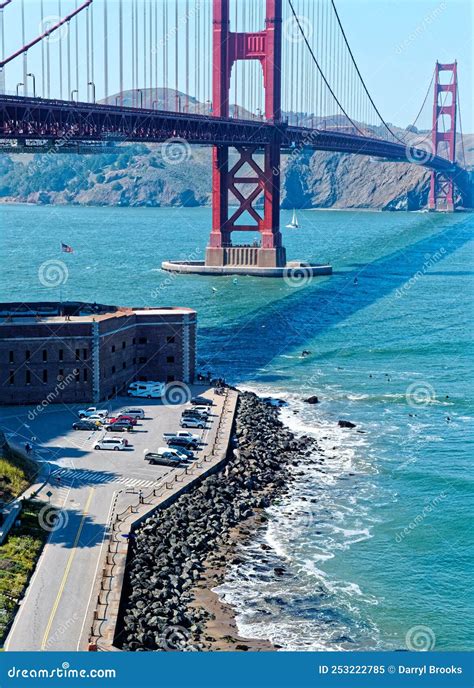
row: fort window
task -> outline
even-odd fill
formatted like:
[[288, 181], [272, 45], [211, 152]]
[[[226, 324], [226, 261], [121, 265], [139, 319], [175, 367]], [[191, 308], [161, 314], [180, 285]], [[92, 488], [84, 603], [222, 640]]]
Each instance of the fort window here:
[[64, 351], [63, 349], [59, 349], [59, 361], [63, 361], [64, 359]]
[[141, 364], [145, 364], [147, 361], [147, 357], [139, 357], [138, 361], [140, 365]]
[[167, 356], [167, 360], [166, 358], [167, 363], [174, 363], [175, 361], [175, 357], [173, 356]]
[[64, 376], [64, 369], [59, 369], [58, 376], [58, 381], [59, 381], [63, 380]]
[[123, 369], [126, 369], [126, 362], [124, 361], [122, 365]]
[[124, 340], [122, 343], [122, 349], [125, 349], [126, 347], [126, 343]]
[[114, 353], [116, 349], [115, 345], [112, 345], [111, 348], [111, 352]]
[[111, 370], [112, 374], [114, 374], [116, 371], [116, 367], [114, 366], [113, 365]]
[[25, 375], [25, 384], [29, 385], [30, 383], [31, 385], [31, 372], [30, 370], [26, 370]]
[[83, 381], [86, 382], [88, 381], [88, 370], [86, 367], [83, 371]]
[[30, 360], [30, 355], [31, 355], [29, 350], [26, 350], [25, 353], [25, 360], [28, 361]]
[[9, 384], [12, 385], [14, 384], [15, 380], [15, 375], [13, 371], [10, 371], [9, 374]]
[[44, 368], [42, 378], [43, 379], [43, 383], [47, 383], [48, 381], [48, 370]]
[[74, 369], [74, 374], [75, 382], [78, 383], [80, 382], [80, 372], [78, 368]]
[[85, 348], [83, 350], [83, 360], [87, 360], [88, 358], [88, 350], [89, 349]]
[[76, 349], [75, 352], [75, 359], [76, 361], [80, 360], [80, 349]]
[[10, 350], [9, 353], [9, 361], [10, 363], [14, 363], [14, 351]]
[[47, 362], [48, 358], [48, 353], [46, 349], [43, 349], [42, 358], [43, 358], [43, 362]]
[[145, 337], [140, 337], [138, 341], [139, 344], [147, 344], [147, 338]]
[[175, 337], [173, 336], [167, 336], [167, 343], [170, 344], [175, 342]]

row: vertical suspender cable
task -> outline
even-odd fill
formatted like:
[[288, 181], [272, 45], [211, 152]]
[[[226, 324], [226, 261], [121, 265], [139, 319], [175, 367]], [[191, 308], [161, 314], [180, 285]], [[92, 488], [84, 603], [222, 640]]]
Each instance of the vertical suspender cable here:
[[[45, 45], [45, 41], [41, 41], [41, 62], [42, 84], [42, 94], [44, 98], [46, 96], [45, 81], [45, 53], [44, 49]], [[44, 11], [43, 0], [41, 0], [40, 5], [41, 25], [43, 25], [44, 19]], [[68, 96], [69, 99], [69, 93]]]
[[[75, 20], [75, 83], [75, 88], [77, 91], [77, 98], [79, 101], [79, 31], [78, 26], [79, 22], [79, 18], [80, 17], [76, 16], [74, 22]], [[75, 7], [77, 10], [77, 0], [75, 0]]]
[[108, 0], [104, 0], [104, 13], [103, 17], [104, 29], [104, 89], [105, 93], [104, 94], [105, 98], [108, 98], [109, 94], [108, 73], [108, 21], [107, 4]]
[[[60, 28], [59, 31], [58, 49], [59, 57], [59, 96], [62, 101], [63, 98], [63, 73], [62, 50], [62, 28]], [[62, 13], [61, 0], [58, 0], [58, 16], [62, 18]]]
[[[205, 3], [203, 9], [202, 37], [202, 51], [204, 55], [207, 47], [206, 33], [207, 15], [208, 4]], [[202, 89], [203, 95], [202, 99], [203, 107], [203, 111], [205, 111], [205, 105], [207, 89], [207, 69], [205, 63], [203, 64], [201, 58], [202, 69], [203, 74], [202, 85]], [[198, 62], [198, 67], [201, 66]]]
[[168, 102], [168, 92], [167, 69], [167, 34], [166, 36], [167, 28], [167, 4], [163, 2], [163, 11], [162, 34], [162, 46], [163, 54], [162, 58], [163, 64], [163, 83], [164, 93], [163, 97], [164, 103], [164, 109], [167, 110], [169, 109]]
[[158, 100], [158, 7], [157, 3], [154, 3], [154, 31], [155, 35], [154, 40], [154, 45], [155, 67], [155, 100], [159, 101]]
[[148, 46], [149, 60], [149, 90], [147, 94], [148, 100], [148, 107], [152, 108], [153, 92], [153, 27], [153, 7], [154, 3], [151, 3], [149, 9], [149, 42]]
[[90, 20], [91, 42], [91, 80], [94, 85], [93, 90], [94, 88], [93, 98], [95, 93], [95, 80], [94, 57], [94, 7], [93, 2], [90, 7]]
[[[23, 90], [25, 97], [27, 94], [27, 78], [28, 68], [27, 61], [28, 57], [27, 52], [23, 52]], [[26, 42], [25, 25], [25, 15], [24, 0], [22, 0], [21, 7], [22, 32], [22, 42], [24, 46]]]
[[[27, 52], [23, 52], [23, 92], [26, 97], [27, 94], [27, 75], [28, 71], [27, 60]], [[21, 12], [22, 34], [22, 43], [24, 46], [26, 42], [25, 25], [25, 15], [24, 0], [21, 0]]]
[[119, 84], [120, 100], [120, 104], [123, 105], [123, 1], [119, 0]]
[[136, 0], [132, 0], [131, 9], [131, 60], [132, 82], [132, 107], [136, 106], [135, 105], [136, 86], [135, 73], [135, 16], [135, 12]]
[[143, 6], [143, 87], [144, 93], [142, 93], [142, 97], [143, 101], [145, 100], [147, 85], [147, 62], [146, 58], [147, 46], [147, 3], [145, 2]]
[[69, 100], [72, 86], [71, 77], [71, 25], [68, 21], [67, 28], [67, 90], [66, 99]]
[[[139, 34], [139, 21], [138, 0], [134, 0], [135, 4], [135, 86], [137, 90], [139, 87], [139, 57], [138, 48], [139, 42], [138, 38]], [[135, 103], [136, 104], [138, 94], [134, 91]]]
[[186, 5], [185, 10], [186, 14], [185, 19], [186, 32], [185, 49], [185, 90], [186, 106], [185, 108], [186, 112], [189, 112], [189, 0], [186, 0]]
[[89, 100], [90, 86], [89, 87], [90, 79], [90, 62], [89, 64], [90, 56], [90, 42], [89, 19], [89, 7], [87, 7], [85, 12], [86, 32], [86, 100]]
[[178, 77], [179, 79], [178, 70], [179, 41], [178, 30], [178, 0], [175, 0], [175, 49], [175, 110], [179, 112], [180, 110], [180, 100], [178, 90]]

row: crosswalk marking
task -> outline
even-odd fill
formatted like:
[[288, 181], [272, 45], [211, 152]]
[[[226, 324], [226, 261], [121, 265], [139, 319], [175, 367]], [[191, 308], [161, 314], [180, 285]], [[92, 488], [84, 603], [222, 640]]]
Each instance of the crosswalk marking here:
[[150, 480], [144, 480], [106, 475], [93, 471], [85, 471], [64, 468], [54, 471], [50, 476], [56, 480], [59, 478], [62, 486], [77, 486], [90, 483], [118, 483], [133, 487], [150, 487], [154, 485], [156, 481]]

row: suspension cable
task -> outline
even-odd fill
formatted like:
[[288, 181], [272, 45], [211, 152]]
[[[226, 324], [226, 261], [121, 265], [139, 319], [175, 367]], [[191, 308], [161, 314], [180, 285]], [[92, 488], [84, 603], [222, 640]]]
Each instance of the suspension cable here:
[[393, 137], [397, 139], [403, 143], [403, 140], [398, 137], [384, 120], [380, 112], [374, 102], [369, 92], [362, 76], [360, 72], [357, 64], [351, 49], [336, 8], [334, 0], [331, 0], [331, 4], [335, 14], [338, 23], [347, 48], [348, 50], [355, 68], [363, 87], [375, 111], [379, 117], [383, 125]]
[[303, 30], [298, 16], [295, 11], [292, 0], [288, 0], [293, 16], [298, 26], [300, 32], [315, 64], [323, 80], [337, 104], [354, 127], [365, 137], [364, 133], [352, 119], [344, 109], [331, 87], [318, 62], [313, 51]]

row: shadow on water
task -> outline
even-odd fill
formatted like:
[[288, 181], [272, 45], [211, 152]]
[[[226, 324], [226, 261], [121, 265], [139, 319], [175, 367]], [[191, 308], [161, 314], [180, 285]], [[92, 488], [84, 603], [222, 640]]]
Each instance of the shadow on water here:
[[[318, 335], [387, 296], [401, 287], [420, 270], [431, 256], [443, 249], [442, 260], [459, 249], [471, 239], [473, 234], [472, 222], [465, 220], [366, 264], [356, 264], [355, 269], [334, 273], [332, 277], [319, 284], [316, 279], [304, 287], [294, 288], [290, 295], [274, 302], [270, 302], [248, 314], [245, 320], [233, 320], [215, 327], [202, 328], [201, 335], [211, 353], [213, 366], [224, 368], [231, 379], [236, 382], [256, 373], [270, 363], [276, 356], [298, 350]], [[244, 351], [246, 356], [243, 364], [241, 354], [235, 354]]]

